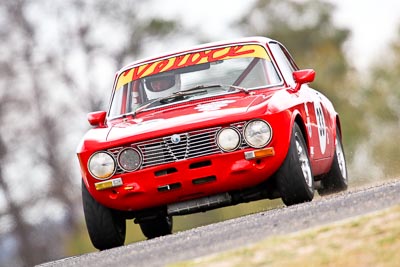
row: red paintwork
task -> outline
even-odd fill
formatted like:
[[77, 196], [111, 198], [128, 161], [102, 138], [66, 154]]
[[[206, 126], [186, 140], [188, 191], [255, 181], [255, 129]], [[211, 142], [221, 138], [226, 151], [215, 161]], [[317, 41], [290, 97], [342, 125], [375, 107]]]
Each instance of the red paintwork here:
[[303, 70], [300, 70], [293, 73], [294, 82], [295, 80], [297, 83], [296, 87], [294, 89], [295, 93], [296, 92], [300, 89], [301, 85], [305, 83], [309, 83], [313, 81], [315, 77], [315, 71], [311, 69], [307, 69]]
[[[321, 94], [309, 88], [307, 84], [298, 84], [299, 90], [294, 90], [283, 82], [279, 87], [255, 90], [250, 95], [243, 92], [171, 105], [154, 110], [140, 112], [134, 117], [119, 118], [106, 120], [103, 113], [91, 113], [88, 118], [90, 123], [97, 126], [86, 134], [78, 148], [77, 154], [81, 165], [82, 177], [91, 195], [99, 202], [111, 208], [123, 210], [136, 210], [167, 205], [167, 204], [233, 190], [243, 189], [257, 185], [269, 178], [281, 165], [288, 150], [292, 126], [296, 120], [303, 129], [310, 155], [313, 172], [315, 176], [325, 173], [330, 169], [334, 152], [334, 142], [338, 120], [338, 116], [329, 100]], [[87, 169], [88, 159], [94, 152], [154, 138], [216, 126], [227, 126], [231, 123], [250, 120], [256, 118], [262, 118], [272, 126], [273, 136], [268, 146], [274, 148], [276, 155], [256, 160], [246, 160], [243, 153], [253, 148], [175, 162], [117, 175], [111, 178], [121, 177], [123, 181], [123, 186], [97, 191], [93, 184], [100, 181], [91, 176]], [[320, 103], [324, 116], [326, 127], [326, 149], [322, 153], [318, 132], [318, 126], [313, 103], [316, 99]], [[232, 44], [254, 43], [266, 45], [271, 39], [257, 37], [224, 43], [208, 44], [187, 51], [192, 51]], [[315, 73], [311, 71], [300, 71], [293, 76], [302, 83], [311, 82]], [[157, 187], [174, 183], [181, 183], [181, 189], [158, 193]], [[216, 110], [202, 111], [200, 107], [210, 103], [215, 103], [225, 101], [225, 105]], [[217, 176], [216, 181], [198, 185], [192, 183], [193, 179], [210, 176]], [[212, 165], [197, 169], [189, 169], [190, 164], [210, 159]], [[172, 167], [176, 168], [177, 172], [155, 177], [155, 171], [168, 169]], [[163, 57], [159, 57], [134, 63], [130, 66], [144, 64]], [[118, 72], [124, 73], [128, 67]]]
[[98, 112], [93, 112], [89, 113], [87, 117], [90, 124], [92, 126], [104, 127], [105, 125], [105, 120], [107, 113], [104, 111], [96, 111]]

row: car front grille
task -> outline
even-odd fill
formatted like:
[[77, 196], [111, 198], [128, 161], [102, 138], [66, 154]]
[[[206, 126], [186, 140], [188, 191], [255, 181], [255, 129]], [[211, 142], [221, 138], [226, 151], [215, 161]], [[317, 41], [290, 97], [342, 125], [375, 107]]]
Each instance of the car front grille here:
[[[137, 148], [141, 152], [143, 159], [141, 169], [148, 167], [189, 159], [220, 153], [224, 153], [217, 145], [215, 141], [217, 132], [223, 127], [215, 127], [206, 129], [198, 130], [185, 133], [176, 134], [149, 140], [143, 142], [131, 144], [125, 147]], [[118, 154], [124, 147], [120, 147], [116, 148], [110, 149], [108, 151], [113, 154], [115, 159], [117, 159]], [[237, 128], [241, 133], [245, 122], [232, 124], [231, 127]], [[249, 147], [243, 140], [240, 149]], [[126, 172], [118, 167], [116, 173], [119, 174]]]
[[177, 143], [173, 143], [172, 136], [169, 136], [137, 144], [138, 149], [142, 152], [143, 158], [143, 168], [151, 166], [198, 157], [219, 153], [221, 151], [215, 143], [215, 135], [220, 128], [214, 128], [175, 135], [180, 137], [180, 141]]

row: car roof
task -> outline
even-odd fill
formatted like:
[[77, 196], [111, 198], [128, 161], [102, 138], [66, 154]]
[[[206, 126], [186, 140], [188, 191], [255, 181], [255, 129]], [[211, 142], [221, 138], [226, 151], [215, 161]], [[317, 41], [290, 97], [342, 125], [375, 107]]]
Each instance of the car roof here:
[[189, 47], [185, 49], [164, 53], [157, 56], [150, 57], [143, 59], [137, 60], [130, 63], [122, 68], [117, 72], [117, 77], [123, 72], [136, 66], [140, 65], [165, 58], [171, 57], [189, 52], [222, 46], [229, 46], [237, 44], [256, 43], [265, 44], [271, 41], [276, 41], [267, 37], [255, 36], [252, 37], [246, 37], [234, 39], [226, 40], [215, 42], [206, 43], [199, 45]]

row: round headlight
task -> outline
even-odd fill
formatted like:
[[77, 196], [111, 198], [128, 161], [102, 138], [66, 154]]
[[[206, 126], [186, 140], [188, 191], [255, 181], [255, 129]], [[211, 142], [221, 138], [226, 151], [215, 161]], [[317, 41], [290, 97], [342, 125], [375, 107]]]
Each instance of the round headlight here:
[[244, 132], [243, 130], [245, 140], [248, 145], [254, 148], [260, 148], [266, 146], [270, 141], [272, 137], [272, 131], [270, 125], [266, 122], [262, 120], [255, 120], [248, 122], [244, 128]]
[[125, 171], [130, 172], [136, 170], [141, 166], [142, 160], [140, 153], [135, 149], [131, 148], [127, 148], [120, 151], [120, 152], [118, 156], [118, 163], [121, 168]]
[[88, 165], [89, 172], [96, 178], [99, 179], [106, 179], [110, 177], [115, 173], [116, 167], [114, 159], [110, 153], [106, 152], [97, 152], [90, 157]]
[[225, 128], [221, 130], [220, 130], [217, 135], [217, 144], [222, 150], [227, 151], [232, 151], [238, 148], [240, 144], [240, 135], [238, 131], [232, 128]]

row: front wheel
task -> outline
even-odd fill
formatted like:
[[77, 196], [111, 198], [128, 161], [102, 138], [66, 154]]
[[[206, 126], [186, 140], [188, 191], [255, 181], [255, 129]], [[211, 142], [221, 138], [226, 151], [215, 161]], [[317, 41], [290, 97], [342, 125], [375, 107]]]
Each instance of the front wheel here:
[[157, 218], [139, 223], [141, 229], [144, 236], [148, 238], [149, 239], [158, 237], [170, 234], [172, 233], [172, 229], [173, 223], [172, 216], [159, 216]]
[[90, 194], [82, 180], [82, 196], [85, 219], [87, 228], [91, 241], [94, 247], [100, 250], [103, 250], [124, 245], [125, 240], [126, 230], [126, 222], [125, 218], [118, 214], [118, 212], [102, 205], [95, 200]]
[[322, 178], [321, 183], [322, 187], [317, 191], [321, 195], [325, 195], [334, 193], [346, 190], [348, 186], [348, 178], [346, 161], [343, 147], [340, 132], [338, 128], [336, 131], [336, 142], [335, 153], [331, 168], [329, 172]]
[[312, 172], [307, 147], [303, 135], [299, 126], [295, 123], [293, 127], [291, 137], [289, 149], [286, 157], [283, 163], [275, 175], [278, 188], [280, 192], [283, 203], [288, 206], [300, 203], [311, 201], [314, 196], [314, 180]]

